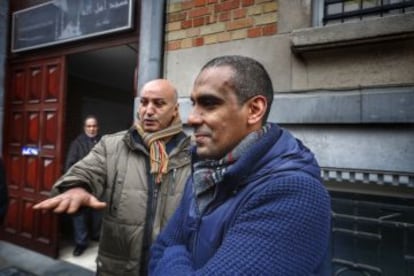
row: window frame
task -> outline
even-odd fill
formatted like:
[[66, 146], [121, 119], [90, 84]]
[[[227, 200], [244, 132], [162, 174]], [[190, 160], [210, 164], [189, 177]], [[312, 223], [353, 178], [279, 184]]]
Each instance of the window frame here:
[[[382, 4], [386, 5], [385, 10], [381, 10], [385, 7], [377, 7], [367, 8], [365, 12], [362, 12], [361, 16], [372, 14], [373, 15], [379, 15], [376, 17], [385, 17], [383, 13], [384, 11], [387, 12], [391, 10], [395, 10], [409, 8], [414, 8], [414, 6], [409, 6], [414, 4], [413, 1], [405, 1], [401, 2], [388, 4]], [[314, 27], [321, 26], [325, 26], [334, 24], [335, 23], [329, 24], [327, 21], [325, 24], [325, 5], [328, 0], [313, 0], [312, 3], [312, 10], [313, 14], [312, 19], [312, 24]], [[363, 9], [359, 8], [356, 12], [352, 11], [350, 16], [346, 16], [341, 19], [353, 18], [356, 14], [357, 16]], [[337, 3], [344, 2], [348, 0], [342, 0]], [[406, 14], [407, 12], [405, 11], [399, 14]], [[364, 18], [361, 18], [360, 21], [364, 20]], [[329, 2], [337, 2], [333, 0]], [[352, 14], [355, 14], [353, 17]], [[364, 0], [359, 0], [362, 1]], [[336, 19], [331, 19], [334, 20]], [[340, 22], [343, 23], [345, 22]]]

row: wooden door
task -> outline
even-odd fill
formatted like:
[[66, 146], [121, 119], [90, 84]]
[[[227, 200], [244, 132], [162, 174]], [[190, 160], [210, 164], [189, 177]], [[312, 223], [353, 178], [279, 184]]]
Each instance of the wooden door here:
[[58, 257], [58, 217], [50, 212], [32, 210], [33, 205], [49, 196], [49, 192], [55, 180], [62, 174], [62, 155], [65, 97], [66, 78], [65, 73], [65, 57], [58, 58], [48, 59], [26, 62], [10, 65], [8, 73], [8, 92], [7, 90], [4, 136], [4, 156], [10, 200], [9, 209], [4, 226], [0, 231], [0, 238], [53, 257]]

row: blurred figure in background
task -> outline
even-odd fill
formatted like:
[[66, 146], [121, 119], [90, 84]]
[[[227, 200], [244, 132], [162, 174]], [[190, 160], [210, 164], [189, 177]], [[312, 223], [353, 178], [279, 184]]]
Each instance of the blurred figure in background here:
[[[98, 241], [101, 227], [102, 215], [102, 211], [93, 209], [88, 207], [82, 207], [79, 211], [72, 215], [72, 219], [74, 235], [75, 247], [73, 253], [74, 256], [79, 256], [84, 252], [88, 245], [89, 239], [90, 238], [94, 241]], [[83, 131], [71, 144], [67, 156], [65, 166], [65, 171], [69, 170], [71, 166], [87, 155], [97, 142], [101, 139], [101, 135], [99, 133], [99, 127], [97, 118], [93, 115], [89, 115], [84, 119]]]

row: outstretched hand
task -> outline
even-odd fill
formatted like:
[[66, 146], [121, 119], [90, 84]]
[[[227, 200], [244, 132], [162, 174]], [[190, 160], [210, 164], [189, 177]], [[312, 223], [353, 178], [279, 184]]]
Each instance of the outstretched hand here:
[[34, 209], [39, 210], [52, 210], [56, 213], [65, 213], [72, 214], [78, 211], [79, 208], [83, 206], [92, 208], [97, 209], [102, 209], [106, 207], [106, 203], [100, 201], [94, 196], [82, 188], [78, 187], [76, 188], [72, 188], [61, 194], [49, 199], [47, 199], [33, 206]]

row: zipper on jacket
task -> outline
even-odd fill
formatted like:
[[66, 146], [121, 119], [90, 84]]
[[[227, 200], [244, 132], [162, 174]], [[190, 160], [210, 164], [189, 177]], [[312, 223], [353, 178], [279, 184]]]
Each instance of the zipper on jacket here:
[[155, 184], [154, 187], [152, 195], [152, 199], [151, 214], [151, 223], [152, 227], [154, 223], [154, 219], [156, 214], [157, 205], [158, 201], [158, 196], [160, 188], [160, 184]]
[[148, 186], [153, 186], [148, 188], [151, 194], [148, 197], [148, 204], [147, 213], [147, 219], [144, 227], [143, 244], [142, 248], [143, 252], [141, 259], [140, 275], [147, 275], [147, 267], [149, 260], [149, 252], [152, 242], [152, 235], [154, 223], [155, 213], [156, 213], [158, 197], [160, 185], [156, 184], [155, 181], [150, 181]]
[[172, 196], [175, 194], [176, 186], [176, 178], [177, 168], [174, 168], [172, 174], [172, 181], [170, 181], [168, 189], [168, 193], [171, 197]]

